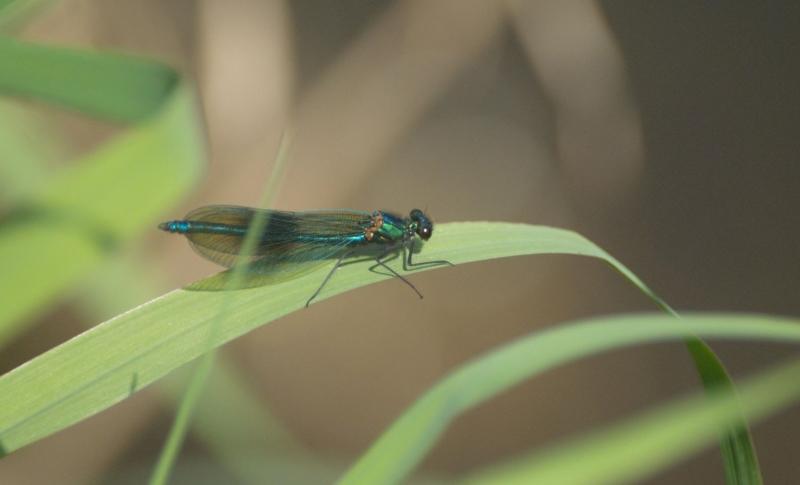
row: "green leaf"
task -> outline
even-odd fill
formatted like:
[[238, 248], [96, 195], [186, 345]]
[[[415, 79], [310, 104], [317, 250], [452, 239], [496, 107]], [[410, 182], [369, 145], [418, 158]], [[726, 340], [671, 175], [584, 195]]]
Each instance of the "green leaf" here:
[[701, 449], [716, 439], [719, 434], [737, 421], [743, 412], [751, 421], [766, 416], [786, 407], [800, 398], [800, 361], [796, 361], [740, 383], [738, 395], [725, 389], [675, 402], [561, 445], [522, 457], [477, 473], [465, 481], [471, 484], [504, 484], [559, 483], [582, 484], [635, 482]]
[[39, 99], [77, 110], [85, 114], [116, 121], [129, 122], [140, 121], [158, 112], [176, 89], [179, 79], [177, 72], [165, 65], [141, 58], [119, 54], [110, 54], [84, 50], [60, 48], [17, 41], [6, 37], [0, 37], [0, 93]]
[[[290, 312], [302, 308], [306, 300], [316, 289], [330, 268], [331, 263], [298, 278], [273, 285], [227, 292], [212, 292], [176, 290], [108, 321], [51, 350], [0, 378], [0, 445], [8, 453], [106, 408], [126, 397], [136, 390], [195, 358], [207, 349], [208, 329], [222, 303], [227, 299], [229, 314], [225, 326], [215, 331], [215, 347]], [[438, 225], [436, 236], [427, 242], [418, 256], [419, 261], [445, 259], [457, 264], [500, 257], [528, 254], [568, 253], [602, 258], [623, 273], [644, 291], [648, 291], [638, 279], [613, 258], [576, 233], [560, 229], [519, 224], [491, 223], [452, 223]], [[317, 301], [388, 277], [368, 271], [369, 261], [340, 267]]]
[[0, 98], [0, 206], [8, 207], [23, 201], [49, 180], [49, 173], [53, 171], [52, 162], [63, 159], [66, 147], [62, 140], [45, 127], [41, 119], [15, 102]]
[[[659, 315], [644, 314], [593, 319], [531, 334], [502, 347], [459, 368], [435, 385], [402, 414], [359, 460], [340, 481], [344, 484], [377, 483], [398, 483], [420, 462], [454, 418], [519, 383], [553, 368], [591, 355], [617, 348], [656, 341], [681, 339], [690, 334], [710, 338], [761, 340], [800, 343], [800, 321], [766, 316], [725, 314], [693, 315], [677, 319]], [[550, 473], [549, 478], [564, 476], [564, 480], [529, 481], [524, 483], [573, 483], [568, 478], [573, 472], [566, 466]], [[632, 458], [627, 464], [643, 473], [652, 471], [669, 461], [653, 456], [651, 466], [644, 469]], [[725, 418], [715, 422], [714, 426], [736, 422], [737, 413], [726, 407]], [[581, 470], [574, 472], [589, 476], [599, 461], [594, 460], [581, 465]], [[598, 475], [594, 483], [616, 482]], [[674, 450], [671, 459], [682, 457], [680, 450]], [[719, 389], [714, 393], [724, 392], [730, 394], [730, 389]], [[569, 467], [579, 466], [570, 459]]]
[[37, 14], [54, 1], [50, 0], [0, 0], [0, 32], [6, 33], [15, 30]]
[[157, 63], [117, 55], [25, 44], [0, 37], [0, 93], [37, 97], [81, 110], [92, 115], [137, 122], [128, 129], [49, 180], [33, 194], [6, 214], [0, 225], [0, 267], [16, 277], [0, 279], [0, 345], [19, 331], [24, 319], [89, 272], [120, 245], [138, 236], [194, 185], [199, 177], [204, 158], [193, 95], [186, 85], [178, 83], [175, 71]]

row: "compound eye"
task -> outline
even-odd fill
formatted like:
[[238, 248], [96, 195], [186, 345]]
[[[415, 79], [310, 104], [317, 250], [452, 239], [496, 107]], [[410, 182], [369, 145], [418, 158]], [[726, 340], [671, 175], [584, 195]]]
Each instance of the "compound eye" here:
[[419, 236], [424, 240], [428, 240], [431, 237], [432, 233], [432, 225], [424, 225], [426, 226], [421, 226], [418, 231]]

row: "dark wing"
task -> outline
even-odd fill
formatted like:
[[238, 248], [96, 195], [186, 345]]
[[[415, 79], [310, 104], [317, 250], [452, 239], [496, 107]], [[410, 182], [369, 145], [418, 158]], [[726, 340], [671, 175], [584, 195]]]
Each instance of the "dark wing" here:
[[344, 210], [330, 210], [294, 212], [266, 210], [235, 206], [216, 205], [198, 208], [187, 214], [186, 220], [225, 227], [226, 231], [193, 232], [185, 234], [193, 248], [202, 256], [225, 267], [232, 267], [241, 252], [247, 230], [257, 217], [265, 219], [264, 229], [253, 252], [249, 257], [251, 270], [262, 273], [268, 273], [288, 270], [293, 265], [327, 260], [341, 254], [363, 236], [365, 229], [371, 225], [371, 216], [367, 212]]

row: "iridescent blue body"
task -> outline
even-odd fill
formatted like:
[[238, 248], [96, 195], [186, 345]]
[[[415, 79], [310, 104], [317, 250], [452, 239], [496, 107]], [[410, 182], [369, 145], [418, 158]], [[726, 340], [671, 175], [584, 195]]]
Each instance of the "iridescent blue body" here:
[[[235, 206], [207, 206], [191, 211], [184, 219], [160, 223], [159, 228], [165, 231], [185, 235], [195, 250], [204, 257], [226, 267], [232, 267], [238, 258], [245, 257], [251, 272], [267, 275], [282, 275], [288, 278], [298, 273], [297, 269], [315, 262], [336, 259], [336, 263], [320, 287], [308, 301], [307, 305], [311, 302], [346, 258], [371, 251], [376, 263], [371, 269], [381, 266], [416, 290], [408, 281], [384, 263], [388, 255], [394, 257], [400, 249], [408, 254], [403, 259], [403, 266], [406, 270], [419, 265], [411, 262], [416, 237], [426, 241], [432, 236], [433, 222], [419, 209], [412, 210], [407, 218], [385, 211], [326, 210], [299, 212], [264, 210]], [[264, 228], [252, 252], [246, 255], [241, 252], [248, 229], [257, 216], [265, 221]], [[426, 266], [451, 263], [444, 261], [420, 263]]]

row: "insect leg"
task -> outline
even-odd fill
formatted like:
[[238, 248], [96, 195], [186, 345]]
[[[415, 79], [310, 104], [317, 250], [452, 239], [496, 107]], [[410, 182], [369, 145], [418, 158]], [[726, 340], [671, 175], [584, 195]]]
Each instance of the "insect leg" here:
[[[386, 264], [385, 261], [389, 261], [397, 257], [397, 246], [392, 246], [375, 258], [376, 264], [368, 268], [373, 272], [376, 267], [380, 266], [387, 270], [393, 276], [399, 279], [409, 286], [422, 300], [423, 296], [419, 290], [409, 281]], [[385, 256], [392, 254], [391, 259], [384, 260]]]
[[403, 269], [406, 271], [413, 271], [416, 269], [422, 269], [426, 267], [432, 267], [445, 265], [456, 266], [452, 263], [445, 260], [426, 261], [418, 263], [412, 263], [412, 256], [414, 252], [415, 239], [411, 239], [410, 248], [406, 245], [403, 246], [403, 250], [407, 255], [403, 260]]
[[307, 301], [304, 307], [308, 308], [310, 304], [319, 294], [323, 288], [328, 282], [334, 273], [342, 264], [343, 260], [352, 254], [352, 251], [347, 251], [340, 256], [337, 260], [335, 264], [317, 289]]

